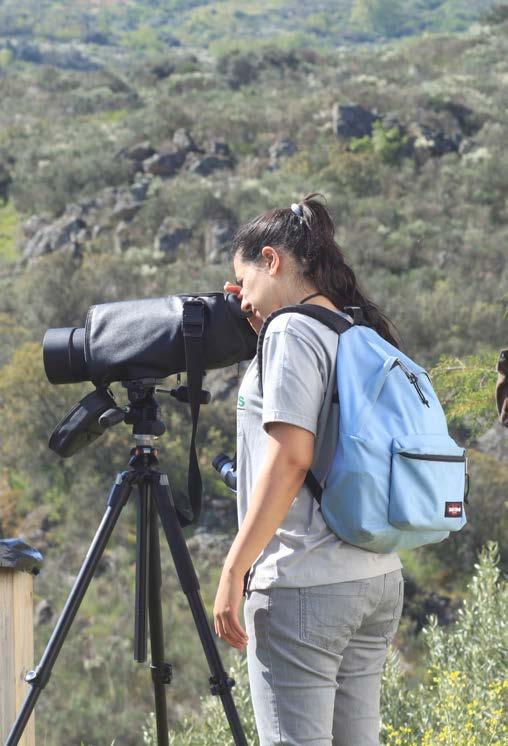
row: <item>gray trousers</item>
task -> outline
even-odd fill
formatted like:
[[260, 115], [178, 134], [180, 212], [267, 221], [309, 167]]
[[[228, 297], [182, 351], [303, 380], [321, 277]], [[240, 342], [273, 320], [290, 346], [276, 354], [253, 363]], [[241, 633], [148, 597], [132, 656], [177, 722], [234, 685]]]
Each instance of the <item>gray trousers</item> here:
[[387, 574], [361, 580], [300, 588], [273, 587], [265, 590], [250, 590], [244, 602], [244, 619], [248, 636], [247, 655], [250, 689], [260, 746], [273, 746], [278, 743], [287, 746], [379, 746], [379, 716], [380, 682], [388, 644], [399, 624], [403, 599], [403, 581], [401, 571], [397, 570]]

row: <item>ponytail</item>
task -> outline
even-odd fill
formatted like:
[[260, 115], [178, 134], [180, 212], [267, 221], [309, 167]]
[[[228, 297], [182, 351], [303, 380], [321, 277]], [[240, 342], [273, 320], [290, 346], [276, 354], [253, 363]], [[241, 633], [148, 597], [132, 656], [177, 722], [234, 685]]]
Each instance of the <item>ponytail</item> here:
[[239, 251], [243, 261], [257, 262], [260, 258], [262, 248], [267, 245], [280, 248], [295, 258], [303, 278], [310, 280], [322, 294], [341, 310], [348, 306], [360, 306], [366, 322], [391, 344], [400, 349], [400, 343], [392, 331], [393, 322], [369, 299], [360, 287], [353, 270], [346, 262], [343, 251], [335, 240], [335, 225], [330, 213], [323, 203], [316, 198], [323, 195], [312, 193], [304, 197], [302, 201], [287, 208], [274, 209], [258, 216], [241, 226], [234, 236], [231, 252], [232, 257]]

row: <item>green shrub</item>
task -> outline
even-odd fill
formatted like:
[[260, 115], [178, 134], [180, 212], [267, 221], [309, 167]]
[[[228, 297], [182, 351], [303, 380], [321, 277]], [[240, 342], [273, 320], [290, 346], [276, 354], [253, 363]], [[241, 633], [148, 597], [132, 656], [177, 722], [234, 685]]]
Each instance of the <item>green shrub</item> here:
[[468, 588], [468, 595], [453, 626], [447, 629], [438, 627], [436, 618], [432, 617], [427, 628], [423, 630], [427, 654], [427, 671], [425, 679], [414, 688], [409, 688], [406, 675], [402, 672], [396, 652], [390, 652], [385, 670], [382, 692], [382, 733], [383, 743], [395, 746], [433, 746], [438, 743], [453, 746], [502, 746], [508, 736], [506, 697], [508, 690], [508, 682], [505, 678], [508, 623], [508, 596], [506, 582], [500, 580], [497, 545], [490, 542], [480, 555], [475, 574]]

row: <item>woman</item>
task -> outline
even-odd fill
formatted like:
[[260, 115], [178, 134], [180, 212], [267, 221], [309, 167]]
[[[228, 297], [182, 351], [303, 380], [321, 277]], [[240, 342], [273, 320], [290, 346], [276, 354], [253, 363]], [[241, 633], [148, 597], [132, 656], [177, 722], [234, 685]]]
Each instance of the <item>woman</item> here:
[[[388, 643], [398, 627], [404, 594], [399, 556], [375, 554], [342, 542], [325, 524], [317, 503], [303, 482], [309, 468], [323, 485], [337, 443], [339, 407], [333, 402], [338, 335], [315, 319], [295, 313], [277, 315], [268, 326], [263, 346], [263, 398], [259, 391], [256, 357], [247, 369], [239, 391], [237, 414], [237, 497], [239, 530], [225, 561], [214, 605], [214, 624], [217, 635], [239, 650], [247, 646], [250, 689], [261, 746], [312, 744], [316, 746], [370, 746], [379, 743], [379, 713], [380, 681]], [[334, 237], [334, 224], [325, 206], [311, 193], [301, 203], [262, 214], [240, 228], [231, 247], [237, 284], [226, 282], [225, 291], [238, 294], [243, 310], [252, 312], [250, 322], [257, 333], [271, 312], [288, 305], [312, 303], [342, 314], [346, 305], [364, 305], [367, 319], [381, 335], [398, 347], [385, 316], [363, 294]], [[238, 619], [245, 574], [250, 568], [244, 610], [246, 632]]]

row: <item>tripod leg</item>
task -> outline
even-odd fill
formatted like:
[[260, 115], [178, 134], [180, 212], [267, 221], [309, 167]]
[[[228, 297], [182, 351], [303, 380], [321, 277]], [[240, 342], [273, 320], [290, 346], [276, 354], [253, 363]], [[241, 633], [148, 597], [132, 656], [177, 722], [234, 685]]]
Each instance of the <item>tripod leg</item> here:
[[135, 621], [134, 644], [134, 659], [138, 662], [144, 662], [147, 658], [147, 585], [149, 574], [149, 559], [150, 541], [149, 522], [150, 504], [148, 483], [143, 479], [139, 485], [139, 493], [137, 499], [136, 581], [135, 594]]
[[118, 475], [108, 498], [107, 508], [69, 595], [63, 610], [50, 638], [39, 664], [34, 671], [28, 672], [25, 679], [32, 687], [23, 704], [19, 714], [8, 736], [4, 746], [16, 746], [30, 717], [42, 690], [46, 685], [50, 677], [52, 669], [98, 564], [117, 521], [121, 511], [129, 497], [131, 489], [131, 481], [130, 476], [134, 472], [123, 472]]
[[213, 676], [210, 677], [211, 693], [220, 696], [231, 729], [235, 744], [239, 746], [248, 746], [231, 693], [231, 689], [235, 682], [225, 672], [207, 618], [199, 591], [199, 584], [177, 515], [167, 475], [152, 471], [152, 492], [173, 559], [182, 589], [187, 597], [208, 663]]
[[158, 746], [169, 746], [168, 722], [165, 686], [171, 683], [172, 675], [172, 666], [164, 662], [164, 649], [163, 624], [161, 598], [161, 583], [162, 585], [157, 512], [154, 502], [150, 498], [150, 514], [149, 518], [150, 534], [149, 574], [148, 587], [148, 599], [150, 630], [151, 656], [152, 661], [151, 666], [152, 678], [154, 686], [155, 704]]

